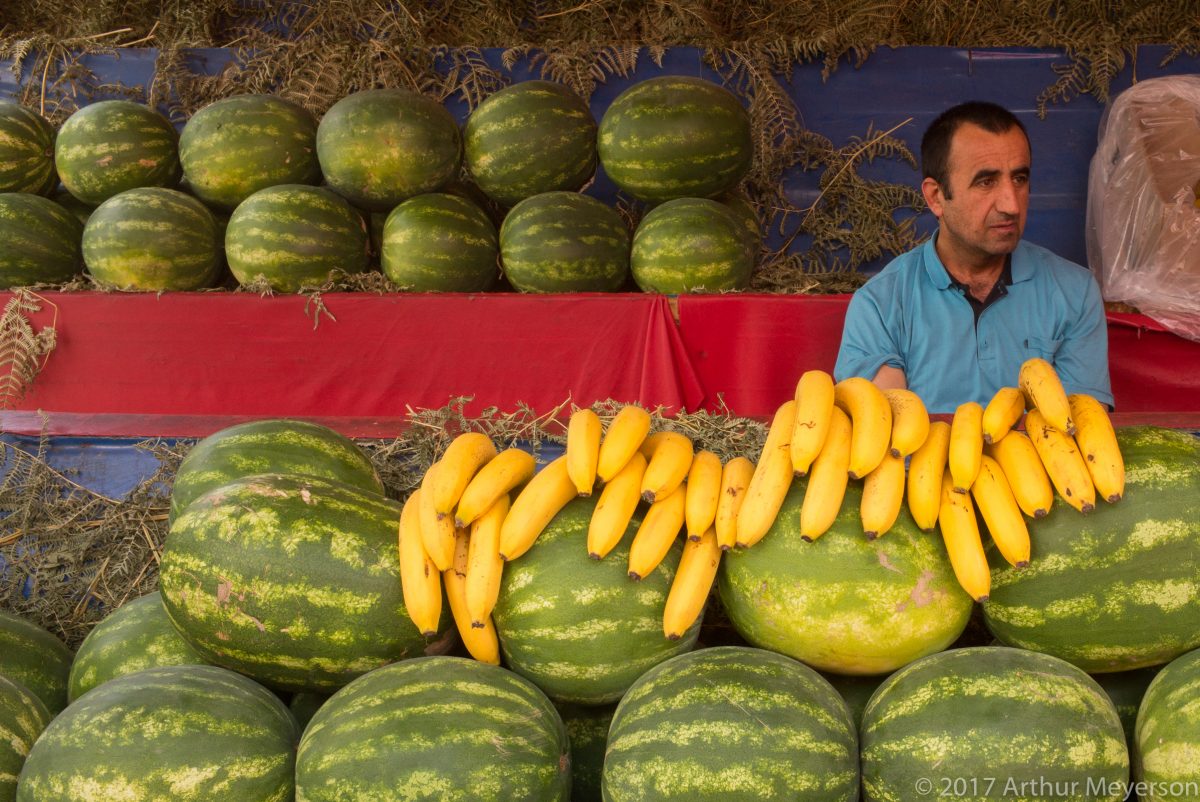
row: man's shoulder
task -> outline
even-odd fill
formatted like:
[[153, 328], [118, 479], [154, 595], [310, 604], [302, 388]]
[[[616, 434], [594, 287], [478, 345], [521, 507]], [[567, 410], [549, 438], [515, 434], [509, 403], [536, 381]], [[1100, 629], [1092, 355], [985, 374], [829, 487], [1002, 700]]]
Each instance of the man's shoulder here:
[[1027, 261], [1033, 268], [1033, 276], [1068, 284], [1088, 284], [1094, 279], [1091, 270], [1065, 258], [1044, 247], [1022, 239], [1014, 257]]
[[895, 257], [877, 273], [871, 276], [856, 292], [871, 295], [883, 293], [891, 295], [900, 286], [911, 282], [921, 275], [924, 268], [923, 253], [923, 245], [918, 246]]

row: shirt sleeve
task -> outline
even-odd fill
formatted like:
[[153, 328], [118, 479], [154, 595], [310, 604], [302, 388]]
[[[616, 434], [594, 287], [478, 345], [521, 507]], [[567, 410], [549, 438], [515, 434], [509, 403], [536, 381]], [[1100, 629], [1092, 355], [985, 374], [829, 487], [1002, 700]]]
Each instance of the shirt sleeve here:
[[854, 376], [873, 379], [880, 368], [885, 365], [905, 370], [906, 366], [897, 346], [895, 333], [889, 325], [875, 295], [867, 285], [855, 292], [849, 303], [833, 377], [838, 381]]
[[1083, 302], [1078, 316], [1070, 325], [1064, 334], [1063, 342], [1054, 356], [1054, 366], [1067, 393], [1080, 393], [1089, 395], [1101, 402], [1113, 406], [1113, 400], [1109, 370], [1107, 334], [1107, 324], [1100, 292], [1094, 277], [1089, 277]]

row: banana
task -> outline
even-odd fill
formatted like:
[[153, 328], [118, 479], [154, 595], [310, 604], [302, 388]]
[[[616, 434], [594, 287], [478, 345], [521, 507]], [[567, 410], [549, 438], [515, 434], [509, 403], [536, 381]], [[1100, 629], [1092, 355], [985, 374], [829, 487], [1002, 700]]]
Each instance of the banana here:
[[688, 539], [692, 541], [699, 540], [703, 533], [714, 525], [721, 490], [722, 468], [720, 458], [711, 451], [701, 450], [695, 455], [687, 477], [685, 507], [685, 522]]
[[589, 556], [597, 560], [602, 559], [619, 543], [626, 531], [640, 499], [640, 483], [648, 461], [636, 451], [625, 467], [604, 486], [589, 522], [587, 545]]
[[586, 497], [591, 495], [595, 480], [602, 430], [602, 424], [597, 414], [589, 408], [581, 408], [572, 414], [568, 426], [566, 450], [569, 476], [576, 487], [579, 496]]
[[805, 476], [824, 443], [828, 430], [834, 402], [834, 382], [829, 374], [820, 370], [812, 370], [803, 373], [795, 388], [796, 416], [790, 446], [793, 469], [797, 476]]
[[1025, 515], [1034, 518], [1041, 518], [1047, 515], [1053, 504], [1054, 492], [1049, 478], [1034, 445], [1024, 432], [1012, 430], [1001, 440], [987, 447], [985, 452], [997, 461], [1003, 471], [1018, 504]]
[[821, 452], [813, 463], [801, 509], [800, 530], [802, 539], [811, 542], [826, 532], [836, 519], [840, 511], [849, 477], [848, 467], [851, 457], [853, 437], [852, 422], [839, 406], [833, 415], [829, 433]]
[[889, 452], [894, 457], [907, 457], [915, 452], [926, 440], [929, 432], [930, 422], [927, 410], [923, 402], [918, 395], [908, 389], [885, 389], [883, 393], [891, 408], [892, 416], [892, 428]]
[[685, 435], [677, 432], [664, 431], [655, 433], [645, 439], [640, 451], [649, 460], [643, 476], [641, 487], [642, 499], [651, 505], [657, 499], [665, 498], [678, 488], [687, 476], [693, 460], [694, 450], [692, 440]]
[[439, 517], [446, 516], [453, 512], [464, 490], [476, 472], [496, 455], [496, 449], [490, 438], [480, 432], [466, 432], [457, 436], [449, 445], [439, 461], [439, 469], [432, 484], [434, 508]]
[[663, 617], [663, 631], [668, 640], [677, 641], [700, 617], [711, 591], [721, 557], [714, 528], [709, 528], [697, 540], [687, 542], [668, 594]]
[[952, 418], [948, 459], [949, 474], [953, 481], [953, 488], [956, 493], [967, 494], [978, 473], [983, 450], [982, 429], [981, 421], [983, 410], [981, 405], [975, 402], [966, 402], [957, 408]]
[[983, 442], [988, 445], [1000, 441], [1020, 419], [1025, 410], [1025, 400], [1020, 388], [1002, 387], [994, 395], [984, 410], [981, 423]]
[[535, 471], [535, 461], [532, 455], [518, 448], [509, 448], [499, 454], [480, 469], [463, 492], [455, 512], [455, 525], [460, 528], [467, 527], [493, 506], [497, 500], [531, 478]]
[[951, 425], [943, 421], [933, 421], [931, 425], [929, 435], [924, 443], [911, 457], [907, 479], [907, 501], [910, 513], [919, 528], [925, 531], [931, 531], [936, 527], [941, 501], [941, 483], [947, 465], [951, 431]]
[[1073, 394], [1068, 397], [1072, 416], [1077, 428], [1075, 439], [1097, 491], [1108, 503], [1115, 503], [1122, 498], [1125, 484], [1125, 467], [1111, 420], [1103, 404], [1090, 396]]
[[437, 514], [434, 504], [432, 487], [441, 463], [436, 461], [425, 473], [420, 488], [418, 512], [423, 543], [427, 554], [440, 572], [452, 567], [454, 542], [454, 524], [452, 518]]
[[715, 521], [715, 528], [719, 546], [722, 551], [728, 551], [736, 546], [737, 532], [737, 518], [748, 486], [755, 469], [754, 463], [745, 457], [740, 456], [732, 459], [723, 466], [720, 493]]
[[942, 497], [939, 512], [939, 524], [953, 570], [960, 585], [974, 601], [983, 602], [989, 598], [991, 582], [990, 573], [970, 496], [957, 492], [949, 475], [942, 476]]
[[887, 454], [879, 465], [865, 479], [860, 508], [860, 514], [865, 535], [869, 541], [884, 535], [894, 524], [899, 514], [905, 496], [905, 461], [903, 457]]
[[1026, 399], [1026, 406], [1031, 409], [1038, 408], [1048, 425], [1070, 436], [1075, 436], [1076, 430], [1071, 415], [1070, 405], [1060, 380], [1053, 366], [1042, 358], [1031, 358], [1023, 363], [1020, 369], [1018, 384]]
[[1016, 568], [1025, 568], [1030, 562], [1030, 539], [1027, 526], [1003, 470], [997, 461], [985, 455], [978, 475], [972, 487], [972, 496], [982, 516], [993, 541], [1004, 558]]
[[1082, 513], [1088, 513], [1095, 508], [1095, 489], [1083, 459], [1073, 439], [1056, 428], [1050, 426], [1039, 409], [1033, 409], [1027, 413], [1025, 421], [1026, 429], [1033, 443], [1051, 481], [1061, 497], [1070, 505]]
[[509, 498], [505, 495], [500, 497], [486, 513], [478, 518], [471, 526], [466, 579], [466, 604], [472, 627], [484, 628], [497, 601], [504, 562], [499, 555], [499, 539], [502, 523], [510, 508]]
[[779, 407], [774, 416], [760, 457], [745, 492], [743, 501], [736, 517], [736, 545], [747, 548], [758, 542], [772, 526], [790, 487], [794, 475], [790, 449], [790, 438], [794, 428], [796, 402], [790, 399]]
[[506, 562], [517, 559], [531, 547], [550, 520], [578, 494], [567, 473], [566, 455], [554, 460], [533, 476], [514, 501], [502, 524], [499, 553]]
[[650, 429], [651, 419], [647, 411], [635, 405], [627, 405], [620, 410], [610, 423], [603, 437], [598, 454], [597, 469], [597, 477], [604, 482], [610, 481], [626, 464], [641, 445]]
[[684, 524], [686, 486], [680, 486], [669, 495], [652, 504], [643, 519], [631, 544], [628, 565], [628, 574], [633, 580], [638, 581], [647, 576], [656, 568], [669, 551]]
[[482, 627], [473, 626], [467, 607], [466, 589], [469, 558], [469, 537], [466, 530], [458, 529], [456, 533], [456, 542], [454, 562], [451, 568], [443, 572], [446, 594], [456, 626], [464, 646], [474, 659], [488, 664], [499, 665], [500, 659], [498, 636], [490, 615]]
[[399, 527], [398, 542], [400, 573], [403, 601], [409, 616], [420, 632], [426, 637], [436, 636], [441, 613], [442, 595], [441, 575], [426, 554], [422, 542], [418, 517], [419, 490], [413, 492], [403, 505]]
[[859, 377], [851, 377], [835, 384], [835, 405], [842, 409], [852, 421], [851, 455], [848, 470], [850, 479], [861, 479], [871, 472], [881, 461], [888, 451], [892, 433], [892, 413], [890, 404], [880, 389], [867, 379]]

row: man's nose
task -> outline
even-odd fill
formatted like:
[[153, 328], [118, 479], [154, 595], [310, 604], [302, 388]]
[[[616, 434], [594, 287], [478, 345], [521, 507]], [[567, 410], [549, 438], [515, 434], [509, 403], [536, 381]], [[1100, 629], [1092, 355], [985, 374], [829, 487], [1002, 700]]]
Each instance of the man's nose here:
[[996, 205], [997, 211], [1007, 215], [1017, 215], [1020, 210], [1020, 190], [1014, 181], [1009, 180], [1001, 182], [996, 201]]

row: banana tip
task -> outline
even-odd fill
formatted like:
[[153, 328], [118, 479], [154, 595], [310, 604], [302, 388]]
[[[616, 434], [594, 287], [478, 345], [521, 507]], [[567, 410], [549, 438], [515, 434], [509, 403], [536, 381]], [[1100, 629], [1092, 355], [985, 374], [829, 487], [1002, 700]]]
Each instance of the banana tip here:
[[900, 450], [897, 448], [893, 447], [889, 449], [890, 455], [895, 458], [898, 458], [902, 456]]
[[876, 540], [879, 536], [877, 532], [873, 531], [865, 531], [865, 536], [868, 541], [872, 541]]
[[802, 535], [801, 540], [807, 543], [812, 543], [815, 539], [806, 535]]
[[861, 478], [855, 471], [849, 471], [848, 476], [850, 480], [857, 480]]
[[655, 493], [652, 491], [646, 491], [641, 494], [642, 500], [649, 504], [653, 504], [655, 500]]
[[991, 434], [986, 433], [982, 435], [982, 439], [985, 444], [993, 444], [993, 439]]
[[631, 571], [628, 574], [629, 578], [636, 582], [640, 582], [642, 578], [638, 573]]
[[723, 544], [719, 546], [719, 548], [722, 552], [727, 552], [732, 550], [732, 547], [726, 544]]
[[592, 494], [590, 489], [586, 491], [579, 491], [577, 494], [578, 497], [583, 498], [589, 498]]
[[680, 634], [675, 632], [665, 633], [668, 640], [672, 641], [676, 641], [680, 640], [681, 636]]
[[426, 638], [434, 638], [437, 634], [435, 630], [428, 630], [428, 629], [421, 632], [422, 636]]
[[1023, 569], [1029, 566], [1029, 560], [1020, 560], [1015, 563], [1014, 567], [1018, 569]]
[[463, 522], [461, 518], [455, 517], [454, 522], [456, 527], [461, 529], [466, 527], [466, 523]]
[[1118, 502], [1122, 499], [1122, 494], [1112, 494], [1106, 497], [1106, 502], [1114, 504]]
[[481, 621], [471, 621], [471, 628], [481, 629], [485, 628], [485, 624]]
[[984, 594], [976, 598], [975, 601], [982, 603], [988, 602], [990, 597], [989, 594]]
[[598, 561], [602, 559], [602, 555], [598, 553], [594, 552], [589, 552], [589, 557], [590, 559]]
[[693, 534], [689, 534], [686, 539], [690, 542], [699, 542], [702, 536]]
[[1081, 506], [1080, 511], [1081, 513], [1086, 514], [1092, 512], [1094, 509], [1094, 505], [1085, 501]]
[[1039, 508], [1034, 511], [1033, 518], [1038, 519], [1048, 516], [1048, 510], [1043, 508]]
[[959, 494], [965, 494], [968, 492], [966, 488], [953, 487], [953, 492]]

